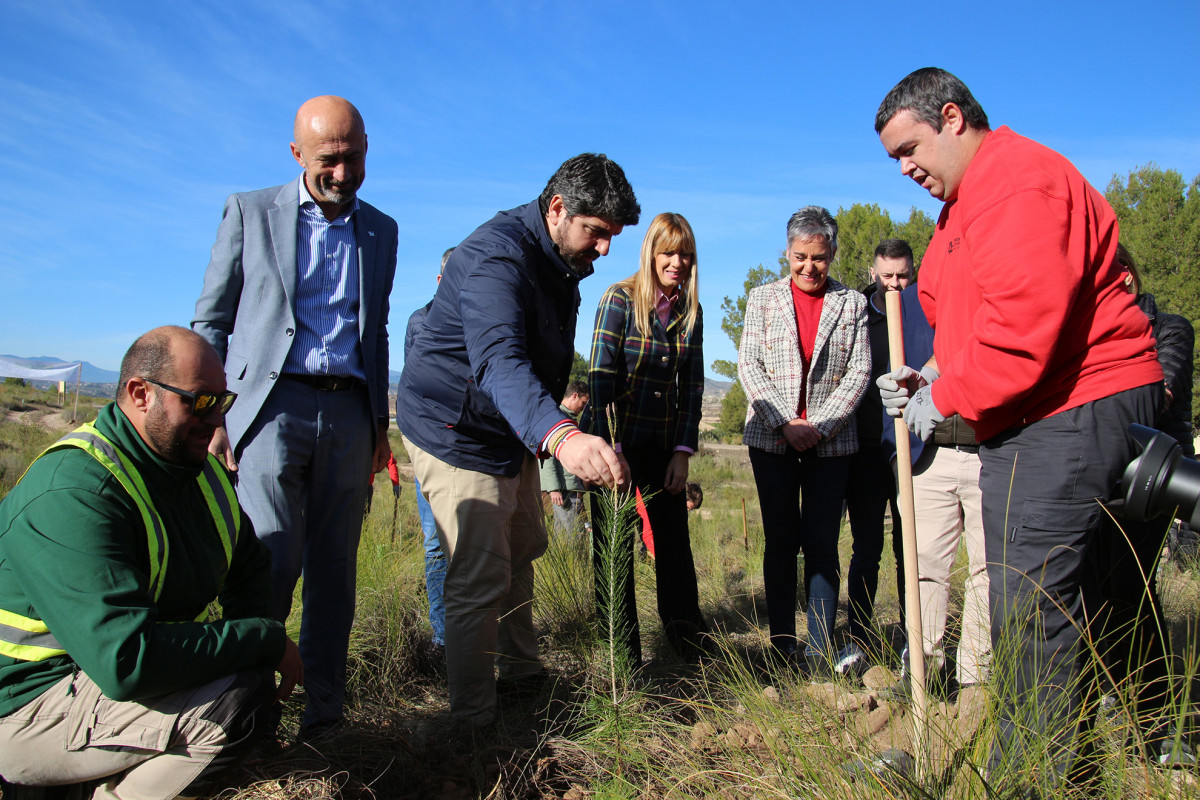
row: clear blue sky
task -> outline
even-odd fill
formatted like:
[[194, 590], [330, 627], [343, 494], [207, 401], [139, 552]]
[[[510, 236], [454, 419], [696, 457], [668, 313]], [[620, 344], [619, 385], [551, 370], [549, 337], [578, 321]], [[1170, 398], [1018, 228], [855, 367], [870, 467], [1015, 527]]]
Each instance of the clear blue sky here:
[[788, 216], [801, 205], [875, 203], [902, 219], [914, 205], [935, 216], [939, 206], [885, 156], [873, 131], [873, 115], [885, 92], [910, 70], [931, 64], [947, 68], [967, 82], [992, 119], [1065, 153], [1097, 187], [1150, 161], [1193, 178], [1200, 170], [1200, 2], [1149, 3], [847, 4], [672, 2], [303, 2], [95, 2], [0, 0], [0, 175], [0, 353], [82, 359], [112, 370], [135, 335], [161, 323], [189, 324], [224, 199], [231, 192], [282, 184], [297, 174], [288, 150], [295, 109], [308, 97], [329, 92], [351, 98], [366, 118], [370, 148], [362, 197], [397, 219], [401, 230], [391, 320], [393, 369], [402, 366], [401, 344], [407, 315], [432, 295], [439, 255], [497, 212], [532, 200], [561, 161], [582, 151], [604, 151], [624, 167], [643, 207], [643, 222], [622, 234], [584, 287], [577, 348], [586, 354], [597, 299], [608, 284], [634, 271], [645, 224], [661, 210], [687, 215], [697, 233], [702, 302], [707, 310], [706, 360], [736, 356], [719, 327], [722, 297], [739, 293], [747, 268], [778, 257]]

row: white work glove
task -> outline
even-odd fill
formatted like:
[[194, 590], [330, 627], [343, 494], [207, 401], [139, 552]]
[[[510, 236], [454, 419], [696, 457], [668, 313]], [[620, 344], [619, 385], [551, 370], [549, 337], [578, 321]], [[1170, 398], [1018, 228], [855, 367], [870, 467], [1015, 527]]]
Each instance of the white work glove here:
[[900, 417], [909, 401], [909, 383], [912, 379], [919, 378], [919, 372], [907, 366], [902, 366], [892, 371], [883, 374], [876, 380], [876, 384], [880, 391], [883, 405], [887, 414], [893, 417]]
[[916, 435], [921, 441], [928, 441], [933, 434], [936, 425], [946, 418], [938, 411], [932, 400], [930, 387], [927, 383], [916, 391], [903, 410], [904, 421], [912, 433]]
[[909, 385], [914, 382], [917, 389], [928, 385], [938, 378], [939, 374], [934, 367], [927, 365], [918, 372], [907, 365], [880, 376], [876, 381], [887, 414], [894, 417], [903, 416], [903, 410], [909, 401]]

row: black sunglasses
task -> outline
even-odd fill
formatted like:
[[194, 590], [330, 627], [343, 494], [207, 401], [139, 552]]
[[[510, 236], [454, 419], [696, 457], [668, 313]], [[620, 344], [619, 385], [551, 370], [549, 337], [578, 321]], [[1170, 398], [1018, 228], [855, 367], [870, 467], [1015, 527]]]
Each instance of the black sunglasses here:
[[199, 418], [204, 418], [218, 409], [223, 416], [229, 411], [238, 395], [234, 392], [226, 391], [219, 394], [210, 392], [190, 392], [158, 381], [144, 376], [144, 380], [161, 388], [179, 395], [187, 399], [191, 407], [191, 413]]

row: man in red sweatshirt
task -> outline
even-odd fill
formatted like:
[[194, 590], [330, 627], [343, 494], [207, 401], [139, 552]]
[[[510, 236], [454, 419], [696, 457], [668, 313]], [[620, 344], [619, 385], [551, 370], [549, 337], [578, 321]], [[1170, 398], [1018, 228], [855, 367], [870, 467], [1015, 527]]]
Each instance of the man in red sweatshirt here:
[[[1151, 424], [1162, 397], [1162, 378], [1148, 322], [1121, 287], [1121, 269], [1115, 262], [1119, 223], [1110, 205], [1063, 156], [1004, 127], [991, 131], [985, 112], [961, 81], [943, 69], [925, 68], [910, 74], [890, 91], [877, 112], [875, 128], [885, 149], [907, 175], [945, 204], [921, 267], [920, 301], [934, 332], [934, 354], [939, 376], [929, 384], [908, 367], [879, 378], [885, 404], [923, 439], [940, 420], [959, 413], [975, 429], [979, 442], [993, 641], [1001, 671], [1005, 652], [1015, 674], [996, 674], [1001, 714], [991, 764], [991, 776], [1034, 796], [1059, 794], [1062, 781], [1085, 778], [1087, 740], [1079, 729], [1093, 713], [1092, 655], [1098, 654], [1121, 689], [1164, 675], [1165, 645], [1156, 634], [1134, 644], [1129, 623], [1150, 606], [1133, 547], [1150, 547], [1166, 533], [1136, 522], [1112, 519], [1103, 505], [1136, 453], [1125, 432], [1130, 423]], [[1144, 693], [1139, 712], [1162, 706], [1163, 692]], [[1048, 744], [1048, 761], [1036, 748]]]

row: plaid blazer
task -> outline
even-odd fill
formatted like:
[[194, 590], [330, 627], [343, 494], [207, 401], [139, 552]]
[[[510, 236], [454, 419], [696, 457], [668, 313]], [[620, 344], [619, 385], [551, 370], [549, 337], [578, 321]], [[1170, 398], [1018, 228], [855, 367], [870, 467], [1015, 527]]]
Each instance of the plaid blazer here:
[[615, 402], [621, 446], [653, 446], [669, 451], [681, 445], [696, 451], [704, 384], [702, 343], [703, 312], [698, 314], [690, 336], [684, 338], [682, 326], [686, 302], [683, 296], [674, 304], [665, 330], [656, 313], [651, 312], [651, 336], [639, 335], [634, 323], [632, 298], [616, 284], [605, 292], [598, 307], [590, 357], [589, 390], [590, 431], [611, 441], [604, 409]]
[[[799, 416], [803, 364], [789, 277], [751, 290], [748, 298], [738, 361], [738, 374], [749, 401], [743, 443], [780, 455], [788, 450], [778, 427]], [[806, 388], [807, 419], [823, 436], [815, 448], [818, 456], [846, 456], [858, 451], [855, 412], [867, 389], [872, 365], [867, 323], [865, 296], [829, 278], [822, 308]]]

